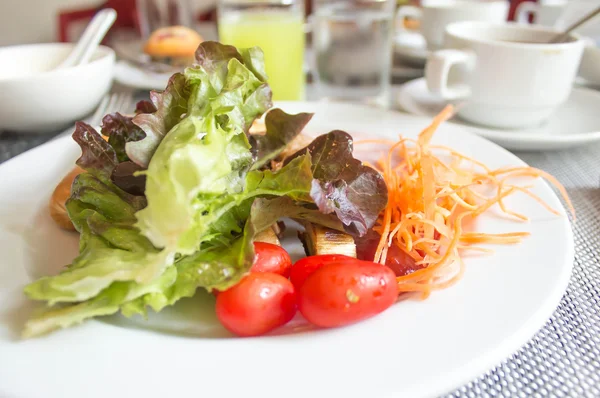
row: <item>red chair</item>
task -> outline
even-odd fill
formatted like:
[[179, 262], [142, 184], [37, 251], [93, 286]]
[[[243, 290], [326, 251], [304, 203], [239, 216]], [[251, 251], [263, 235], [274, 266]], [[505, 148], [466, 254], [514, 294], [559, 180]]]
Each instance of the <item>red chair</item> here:
[[59, 41], [64, 42], [73, 41], [69, 36], [69, 28], [75, 23], [89, 21], [97, 11], [103, 8], [114, 8], [117, 12], [117, 18], [111, 30], [126, 29], [134, 30], [139, 33], [139, 26], [138, 15], [136, 9], [136, 0], [109, 0], [95, 8], [79, 10], [69, 10], [61, 11], [58, 16]]
[[511, 0], [511, 2], [509, 14], [509, 21], [514, 21], [515, 15], [516, 10], [519, 5], [524, 2], [529, 1], [536, 2], [536, 0]]
[[[133, 30], [137, 35], [141, 34], [139, 17], [136, 0], [109, 0], [95, 8], [80, 10], [68, 10], [60, 12], [58, 16], [59, 37], [59, 41], [63, 42], [74, 41], [69, 36], [69, 29], [75, 23], [89, 21], [99, 9], [106, 8], [114, 8], [117, 12], [117, 18], [111, 30], [112, 31], [123, 29]], [[200, 22], [212, 21], [216, 21], [216, 8], [212, 8], [198, 15], [196, 19]]]

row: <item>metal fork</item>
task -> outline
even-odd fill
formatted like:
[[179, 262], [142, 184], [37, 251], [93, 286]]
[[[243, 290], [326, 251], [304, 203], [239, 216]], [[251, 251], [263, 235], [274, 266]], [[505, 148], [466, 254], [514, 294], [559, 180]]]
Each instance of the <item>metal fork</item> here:
[[121, 92], [107, 95], [102, 100], [100, 104], [92, 116], [86, 122], [94, 127], [99, 126], [102, 121], [102, 119], [106, 114], [118, 112], [125, 114], [132, 112], [133, 98], [133, 94], [129, 92]]
[[[107, 94], [101, 101], [92, 116], [83, 121], [95, 128], [99, 127], [102, 121], [102, 119], [106, 114], [118, 112], [124, 114], [132, 113], [133, 99], [133, 92], [118, 92], [116, 93]], [[56, 136], [55, 138], [59, 138], [73, 133], [74, 127], [73, 125]]]

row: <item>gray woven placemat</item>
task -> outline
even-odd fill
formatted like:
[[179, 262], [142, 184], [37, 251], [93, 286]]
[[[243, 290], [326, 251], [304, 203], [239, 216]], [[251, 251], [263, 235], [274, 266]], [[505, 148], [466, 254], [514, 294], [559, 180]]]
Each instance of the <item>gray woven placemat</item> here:
[[576, 250], [574, 268], [569, 286], [558, 307], [550, 319], [528, 344], [492, 370], [450, 394], [446, 398], [470, 397], [600, 397], [600, 181], [600, 146], [596, 145], [582, 149], [559, 152], [533, 153], [516, 153], [525, 161], [532, 166], [542, 169], [554, 175], [567, 189], [576, 209], [577, 219], [574, 225], [574, 235]]
[[26, 135], [14, 133], [0, 133], [0, 163], [1, 163], [28, 150], [40, 145], [48, 141], [54, 137], [54, 135]]
[[[577, 211], [577, 221], [574, 227], [576, 254], [573, 274], [567, 290], [559, 306], [550, 319], [528, 344], [492, 370], [446, 396], [445, 398], [472, 397], [600, 397], [600, 188], [600, 145], [575, 150], [543, 153], [517, 153], [521, 158], [531, 165], [542, 169], [556, 176], [566, 187]], [[0, 163], [52, 138], [52, 136], [29, 136], [5, 134], [0, 136]]]

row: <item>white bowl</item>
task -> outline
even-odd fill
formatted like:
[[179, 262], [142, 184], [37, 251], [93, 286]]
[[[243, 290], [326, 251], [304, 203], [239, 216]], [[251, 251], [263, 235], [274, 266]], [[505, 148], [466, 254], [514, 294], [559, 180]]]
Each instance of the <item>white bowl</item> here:
[[43, 133], [56, 131], [91, 113], [111, 87], [115, 62], [115, 54], [113, 50], [104, 46], [99, 47], [89, 63], [75, 67], [53, 70], [71, 51], [73, 44], [67, 43], [51, 43], [45, 44], [22, 45], [0, 48], [0, 129], [20, 132]]

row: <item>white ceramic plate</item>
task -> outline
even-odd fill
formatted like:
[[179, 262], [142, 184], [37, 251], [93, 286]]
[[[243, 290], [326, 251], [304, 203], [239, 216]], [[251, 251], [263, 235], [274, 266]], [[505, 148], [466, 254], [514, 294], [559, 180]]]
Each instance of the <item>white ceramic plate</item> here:
[[[149, 57], [142, 52], [144, 42], [139, 38], [126, 36], [118, 37], [111, 44], [120, 59], [115, 68], [115, 80], [121, 84], [130, 87], [141, 90], [164, 90], [169, 79], [177, 69], [155, 71], [148, 67], [144, 67], [144, 62], [150, 62]], [[217, 28], [215, 22], [202, 22], [194, 25], [194, 29], [203, 37], [205, 41], [212, 40], [217, 40]]]
[[157, 73], [146, 70], [141, 67], [120, 59], [115, 66], [115, 80], [121, 84], [130, 87], [140, 90], [164, 90], [170, 77], [173, 75], [173, 72], [165, 73]]
[[[55, 227], [48, 214], [47, 201], [56, 183], [70, 169], [79, 152], [75, 144], [67, 137], [47, 143], [0, 166], [0, 397], [34, 398], [179, 397], [195, 395], [257, 398], [344, 397], [348, 398], [427, 397], [443, 393], [485, 372], [523, 345], [548, 319], [566, 288], [573, 261], [573, 242], [568, 217], [550, 215], [527, 196], [513, 196], [506, 204], [532, 218], [530, 223], [513, 223], [494, 214], [481, 217], [476, 226], [487, 232], [530, 231], [533, 235], [518, 246], [497, 247], [495, 255], [467, 257], [465, 277], [455, 286], [435, 293], [426, 301], [403, 300], [379, 316], [346, 328], [318, 330], [308, 327], [299, 318], [273, 335], [256, 338], [232, 338], [216, 321], [211, 297], [202, 293], [146, 320], [129, 321], [117, 316], [94, 321], [33, 340], [19, 341], [16, 336], [31, 307], [20, 291], [33, 277], [56, 271], [77, 253], [77, 237]], [[328, 103], [283, 103], [283, 108], [290, 112], [307, 111], [318, 112], [307, 128], [308, 133], [324, 133], [332, 129], [343, 129], [358, 137], [396, 137], [399, 132], [414, 137], [430, 120], [356, 105]], [[518, 158], [497, 146], [458, 127], [445, 124], [436, 136], [435, 142], [451, 146], [494, 167], [524, 165]], [[543, 181], [535, 181], [533, 192], [562, 212], [560, 201]], [[297, 243], [288, 247], [295, 256], [302, 250]]]
[[[465, 130], [475, 133], [511, 150], [537, 151], [558, 150], [600, 142], [600, 92], [585, 87], [574, 87], [567, 102], [559, 108], [544, 125], [536, 128], [517, 130], [502, 130], [489, 127], [472, 125], [459, 119], [452, 120], [452, 124], [460, 124]], [[432, 117], [442, 110], [447, 102], [429, 92], [424, 78], [419, 78], [406, 83], [399, 88], [395, 99], [399, 107], [403, 110], [414, 115]]]

